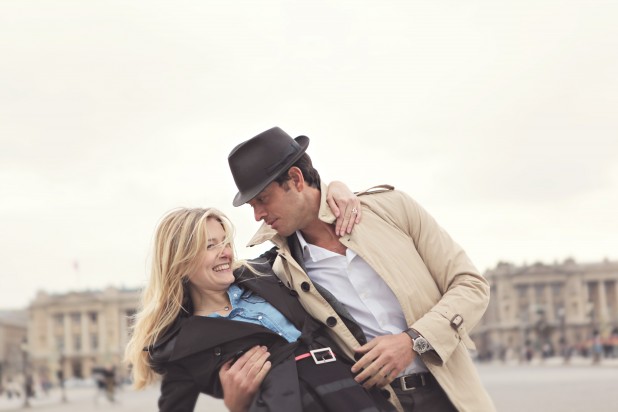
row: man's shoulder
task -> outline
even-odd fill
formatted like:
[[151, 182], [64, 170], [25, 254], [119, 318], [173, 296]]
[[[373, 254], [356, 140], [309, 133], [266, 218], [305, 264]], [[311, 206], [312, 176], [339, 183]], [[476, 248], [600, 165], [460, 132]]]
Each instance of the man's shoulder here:
[[396, 189], [392, 186], [388, 185], [381, 185], [364, 191], [362, 195], [357, 194], [364, 208], [380, 216], [385, 219], [395, 221], [401, 217], [419, 209], [420, 205], [409, 195], [405, 192]]

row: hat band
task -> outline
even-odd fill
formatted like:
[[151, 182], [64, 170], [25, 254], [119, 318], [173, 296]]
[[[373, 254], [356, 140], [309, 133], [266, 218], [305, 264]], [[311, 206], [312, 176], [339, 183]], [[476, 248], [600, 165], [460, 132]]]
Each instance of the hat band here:
[[283, 164], [285, 164], [293, 157], [298, 153], [297, 144], [296, 144], [291, 143], [289, 148], [286, 154], [284, 155], [282, 160], [277, 163], [272, 165], [267, 168], [266, 167], [266, 172], [270, 174], [277, 170]]

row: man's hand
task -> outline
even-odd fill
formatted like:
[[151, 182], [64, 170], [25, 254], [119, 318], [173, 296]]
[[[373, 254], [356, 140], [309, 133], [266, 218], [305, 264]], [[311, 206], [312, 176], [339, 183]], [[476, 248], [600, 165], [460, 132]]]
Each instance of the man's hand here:
[[261, 383], [271, 367], [271, 362], [267, 361], [270, 354], [265, 346], [255, 346], [245, 353], [234, 362], [233, 359], [222, 365], [219, 372], [219, 377], [222, 385], [224, 396], [224, 405], [232, 412], [246, 412], [248, 409]]
[[339, 237], [351, 232], [353, 227], [361, 221], [361, 210], [360, 201], [356, 195], [342, 182], [334, 181], [329, 184], [326, 200], [333, 213], [337, 218], [335, 232]]
[[356, 349], [357, 353], [364, 354], [362, 358], [352, 366], [352, 372], [355, 373], [361, 371], [355, 378], [356, 382], [363, 383], [364, 387], [368, 389], [374, 386], [383, 387], [390, 383], [416, 358], [417, 354], [413, 351], [411, 338], [404, 333], [393, 335], [386, 335], [377, 337], [361, 347]]

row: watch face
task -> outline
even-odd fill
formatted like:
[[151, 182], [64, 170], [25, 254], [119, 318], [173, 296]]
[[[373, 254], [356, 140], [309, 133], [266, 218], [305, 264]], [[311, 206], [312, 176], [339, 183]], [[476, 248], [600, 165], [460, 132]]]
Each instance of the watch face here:
[[421, 354], [425, 352], [429, 349], [429, 345], [426, 339], [422, 337], [420, 337], [416, 339], [415, 338], [413, 348], [417, 353]]

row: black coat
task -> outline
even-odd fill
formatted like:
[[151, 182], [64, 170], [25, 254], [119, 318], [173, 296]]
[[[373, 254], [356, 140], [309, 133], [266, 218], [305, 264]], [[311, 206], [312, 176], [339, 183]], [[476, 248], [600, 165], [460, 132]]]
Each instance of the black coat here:
[[[180, 412], [193, 411], [200, 392], [222, 399], [223, 394], [218, 374], [221, 365], [239, 353], [258, 345], [266, 345], [271, 355], [270, 360], [273, 366], [262, 384], [259, 392], [252, 404], [250, 411], [282, 411], [289, 412], [307, 410], [349, 410], [351, 400], [357, 404], [352, 409], [387, 410], [391, 407], [380, 392], [374, 390], [371, 394], [352, 382], [350, 368], [354, 361], [342, 357], [334, 342], [328, 337], [325, 326], [308, 315], [298, 301], [296, 292], [289, 290], [272, 272], [267, 258], [252, 261], [253, 266], [263, 275], [257, 277], [247, 269], [240, 269], [235, 272], [236, 282], [264, 298], [277, 309], [302, 332], [298, 342], [290, 343], [276, 333], [259, 325], [220, 318], [181, 315], [150, 350], [152, 368], [163, 376], [159, 401], [159, 410], [163, 412]], [[299, 369], [293, 355], [329, 345], [338, 355], [338, 361], [316, 366], [311, 359], [305, 360]], [[337, 383], [346, 381], [346, 388], [327, 396], [317, 395], [313, 387], [337, 379]], [[308, 408], [304, 402], [309, 398], [307, 391], [312, 392], [319, 406]], [[381, 408], [375, 408], [376, 402]]]

